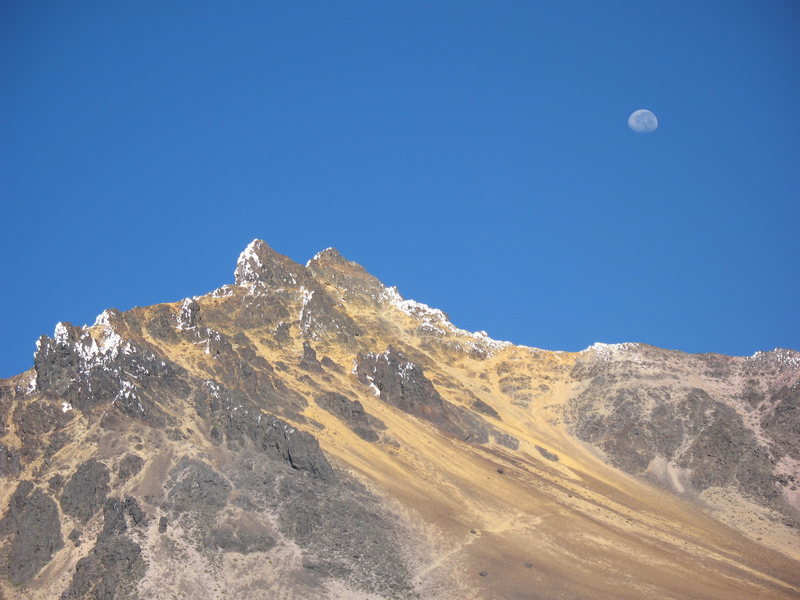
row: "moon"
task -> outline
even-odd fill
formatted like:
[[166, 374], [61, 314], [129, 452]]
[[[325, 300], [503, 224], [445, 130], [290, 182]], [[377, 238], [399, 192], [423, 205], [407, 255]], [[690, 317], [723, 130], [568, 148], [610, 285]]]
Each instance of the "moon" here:
[[656, 130], [658, 126], [658, 120], [654, 113], [646, 109], [640, 109], [633, 112], [628, 119], [628, 125], [634, 132], [641, 133], [650, 133]]

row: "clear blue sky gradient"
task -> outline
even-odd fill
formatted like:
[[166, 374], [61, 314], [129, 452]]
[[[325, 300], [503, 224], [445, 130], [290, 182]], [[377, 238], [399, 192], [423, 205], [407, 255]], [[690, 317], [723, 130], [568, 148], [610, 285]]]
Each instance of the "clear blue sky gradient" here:
[[[30, 368], [36, 338], [61, 320], [89, 324], [105, 307], [129, 308], [201, 294], [231, 281], [236, 257], [257, 236], [299, 262], [331, 245], [407, 296], [446, 310], [456, 325], [522, 344], [573, 351], [597, 342], [639, 341], [686, 351], [744, 355], [778, 346], [799, 349], [800, 169], [800, 4], [793, 1], [725, 2], [52, 2], [21, 0], [0, 5], [0, 197], [2, 201], [1, 377]], [[658, 131], [642, 136], [627, 129], [627, 117], [637, 108], [649, 108], [660, 118]]]

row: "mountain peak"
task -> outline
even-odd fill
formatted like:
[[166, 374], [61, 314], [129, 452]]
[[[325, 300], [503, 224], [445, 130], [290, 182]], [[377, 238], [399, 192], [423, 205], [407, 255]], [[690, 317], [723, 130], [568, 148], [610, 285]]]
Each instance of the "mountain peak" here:
[[236, 286], [249, 282], [255, 283], [259, 282], [278, 287], [295, 287], [301, 284], [306, 277], [303, 267], [290, 259], [272, 249], [264, 240], [255, 239], [242, 251], [239, 256], [234, 274]]
[[553, 352], [515, 345], [456, 327], [441, 310], [402, 296], [330, 247], [301, 266], [256, 238], [238, 256], [235, 284], [181, 301], [100, 313], [93, 326], [58, 323], [52, 336], [39, 338], [33, 369], [0, 383], [0, 598], [176, 597], [257, 598], [489, 600], [523, 597], [616, 600], [624, 589], [628, 598], [794, 598], [799, 588], [797, 531], [800, 526], [800, 451], [797, 447], [800, 353], [782, 349], [746, 357], [689, 355], [642, 344], [595, 344], [581, 352]]
[[323, 264], [330, 262], [339, 263], [344, 262], [348, 262], [335, 247], [329, 247], [314, 255], [304, 266], [309, 267], [312, 263]]
[[385, 288], [382, 283], [359, 264], [348, 260], [335, 248], [329, 247], [315, 255], [306, 265], [307, 269], [316, 280], [331, 287], [335, 288], [342, 299], [353, 301], [377, 301], [380, 297]]

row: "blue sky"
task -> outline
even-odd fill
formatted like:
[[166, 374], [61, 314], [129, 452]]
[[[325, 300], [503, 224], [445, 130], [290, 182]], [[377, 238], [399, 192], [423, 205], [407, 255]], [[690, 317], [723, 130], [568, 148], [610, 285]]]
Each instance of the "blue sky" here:
[[[28, 0], [0, 4], [0, 195], [3, 213], [0, 377], [30, 368], [35, 340], [61, 320], [88, 324], [107, 306], [123, 309], [200, 294], [231, 281], [236, 256], [256, 236], [299, 262], [332, 245], [408, 296], [446, 310], [458, 327], [486, 330], [495, 338], [551, 349], [577, 350], [596, 342], [638, 341], [689, 351], [744, 355], [778, 346], [800, 349], [798, 262], [800, 253], [800, 5], [796, 2], [111, 2], [47, 2]], [[649, 108], [660, 118], [658, 131], [645, 136], [628, 130], [627, 117], [636, 109]]]

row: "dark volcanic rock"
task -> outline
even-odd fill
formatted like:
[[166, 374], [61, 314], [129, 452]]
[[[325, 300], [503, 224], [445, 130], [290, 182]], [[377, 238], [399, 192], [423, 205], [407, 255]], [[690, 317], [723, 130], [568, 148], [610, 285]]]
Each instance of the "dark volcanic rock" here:
[[14, 584], [20, 585], [28, 582], [50, 561], [54, 553], [63, 548], [63, 542], [58, 511], [55, 502], [39, 489], [34, 490], [30, 481], [23, 481], [18, 486], [10, 501], [8, 510], [3, 520], [2, 531], [11, 533], [13, 537], [8, 553], [7, 575]]
[[125, 533], [128, 529], [128, 519], [132, 526], [137, 527], [143, 525], [146, 520], [146, 516], [140, 507], [137, 500], [129, 495], [122, 498], [108, 498], [103, 506], [104, 524], [102, 532], [105, 534], [118, 533]]
[[[722, 406], [712, 400], [702, 389], [691, 389], [682, 400], [674, 400], [670, 391], [664, 387], [641, 386], [633, 388], [610, 388], [611, 392], [603, 392], [604, 381], [601, 377], [593, 387], [567, 403], [565, 419], [579, 438], [596, 444], [608, 454], [612, 463], [631, 473], [642, 473], [658, 454], [670, 459], [674, 458], [674, 453], [684, 442], [687, 436], [693, 437], [710, 424], [710, 411], [715, 406]], [[599, 405], [609, 407], [601, 412], [595, 409], [594, 404], [601, 398]]]
[[316, 340], [331, 338], [346, 346], [352, 345], [355, 339], [361, 335], [361, 331], [348, 315], [338, 309], [336, 304], [330, 296], [312, 279], [311, 289], [304, 294], [300, 316], [300, 331], [306, 339]]
[[37, 351], [34, 356], [34, 363], [37, 375], [36, 385], [39, 390], [59, 396], [74, 397], [77, 393], [75, 378], [82, 360], [76, 346], [81, 342], [77, 329], [65, 323], [63, 329], [66, 333], [57, 340], [42, 335], [37, 342]]
[[792, 457], [800, 460], [800, 413], [800, 387], [795, 385], [793, 389], [784, 385], [770, 394], [769, 408], [763, 415], [761, 419], [761, 426], [767, 431], [780, 454], [787, 454]]
[[1, 444], [0, 445], [0, 476], [7, 477], [13, 477], [19, 474], [21, 465], [19, 453], [14, 449]]
[[517, 450], [519, 447], [519, 440], [513, 436], [496, 430], [493, 430], [492, 434], [496, 442], [501, 445], [509, 449], [513, 450]]
[[195, 331], [195, 337], [196, 341], [205, 343], [206, 354], [217, 361], [232, 357], [234, 354], [233, 347], [227, 336], [216, 330], [209, 328], [205, 328]]
[[316, 352], [306, 340], [303, 344], [303, 349], [304, 353], [299, 365], [302, 369], [313, 372], [321, 372], [322, 368], [320, 362], [318, 361]]
[[321, 366], [326, 369], [341, 373], [343, 371], [341, 367], [334, 362], [330, 357], [324, 356], [320, 362]]
[[310, 434], [299, 430], [274, 416], [263, 412], [245, 397], [231, 393], [216, 383], [210, 382], [206, 386], [206, 393], [199, 394], [195, 404], [198, 414], [210, 422], [212, 434], [217, 442], [225, 442], [232, 450], [240, 450], [251, 444], [260, 450], [268, 457], [286, 462], [295, 469], [308, 472], [313, 477], [327, 481], [334, 480], [334, 474], [329, 462], [319, 447], [317, 439]]
[[346, 474], [339, 472], [332, 482], [327, 483], [306, 475], [276, 461], [266, 461], [253, 451], [238, 452], [234, 463], [226, 466], [225, 473], [239, 494], [231, 503], [246, 509], [249, 516], [265, 515], [260, 520], [262, 524], [274, 523], [277, 514], [277, 537], [283, 537], [297, 544], [303, 551], [304, 568], [320, 576], [340, 577], [352, 587], [387, 598], [408, 600], [419, 597], [412, 592], [413, 584], [401, 541], [409, 536], [401, 519], [384, 508], [380, 499], [372, 494], [361, 484]]
[[356, 370], [359, 380], [366, 385], [373, 385], [384, 401], [410, 414], [420, 417], [446, 429], [452, 429], [452, 424], [448, 418], [445, 402], [436, 390], [432, 383], [424, 374], [422, 368], [408, 360], [402, 352], [391, 347], [382, 354], [363, 353], [358, 356]]
[[90, 459], [80, 465], [64, 487], [60, 500], [61, 507], [64, 513], [72, 516], [83, 522], [88, 521], [103, 505], [109, 492], [110, 475], [106, 466], [95, 459]]
[[43, 454], [47, 457], [52, 456], [68, 441], [62, 430], [73, 417], [72, 411], [64, 412], [61, 408], [61, 404], [39, 400], [28, 403], [20, 402], [14, 411], [13, 418], [17, 426], [17, 433], [21, 440], [24, 453], [21, 457], [23, 463], [32, 460], [38, 455]]
[[559, 461], [559, 456], [543, 447], [536, 444], [536, 449], [542, 456], [548, 460], [555, 462]]
[[177, 317], [177, 326], [182, 329], [191, 329], [201, 324], [202, 320], [200, 312], [200, 306], [198, 302], [192, 298], [186, 298], [183, 302], [179, 313]]
[[177, 318], [168, 306], [164, 305], [160, 305], [154, 310], [155, 314], [146, 322], [145, 327], [150, 334], [156, 339], [174, 343], [178, 338], [176, 328], [178, 324]]
[[743, 426], [741, 418], [732, 408], [722, 405], [717, 405], [712, 415], [713, 422], [703, 430], [702, 435], [696, 437], [686, 451], [679, 456], [678, 465], [692, 470], [691, 482], [696, 489], [703, 490], [709, 487], [735, 484], [751, 497], [757, 495], [761, 502], [771, 503], [778, 499], [779, 492], [772, 481], [771, 466], [768, 452], [756, 442], [754, 434]]
[[273, 331], [272, 339], [267, 338], [263, 340], [266, 344], [274, 347], [275, 343], [284, 343], [290, 339], [290, 321], [294, 318], [288, 307], [288, 300], [284, 292], [272, 290], [263, 286], [258, 286], [257, 293], [247, 294], [242, 300], [242, 304], [233, 308], [226, 306], [226, 312], [222, 314], [209, 307], [203, 309], [204, 320], [208, 322], [225, 321], [232, 320], [234, 325], [241, 330], [245, 330], [266, 327]]
[[501, 420], [500, 416], [497, 411], [485, 402], [479, 399], [475, 399], [471, 405], [472, 409], [485, 415], [493, 418], [499, 420]]
[[488, 442], [491, 436], [499, 443], [510, 448], [518, 448], [518, 440], [498, 431], [478, 415], [463, 407], [454, 405], [444, 400], [424, 373], [420, 366], [408, 360], [402, 352], [390, 347], [382, 354], [362, 353], [357, 356], [356, 373], [362, 384], [374, 386], [381, 399], [407, 413], [414, 415], [430, 422], [446, 433], [469, 443], [482, 444]]
[[49, 435], [49, 442], [44, 449], [43, 454], [45, 461], [49, 461], [53, 456], [70, 442], [71, 438], [66, 431], [59, 431]]
[[143, 576], [145, 568], [140, 546], [124, 535], [100, 535], [90, 554], [78, 561], [70, 586], [61, 596], [61, 600], [76, 600], [81, 599], [112, 600], [116, 598], [121, 583], [131, 583]]
[[36, 437], [49, 433], [54, 430], [63, 427], [72, 419], [72, 415], [51, 404], [43, 401], [35, 401], [26, 405], [20, 405], [15, 412], [14, 419], [17, 424], [19, 433], [23, 437], [31, 436]]
[[247, 282], [261, 282], [272, 288], [291, 287], [301, 285], [310, 279], [304, 268], [287, 257], [276, 252], [265, 242], [261, 240], [253, 240], [240, 255], [235, 270], [235, 282], [237, 286]]
[[[196, 329], [193, 343], [205, 344], [208, 349], [207, 353], [212, 359], [213, 381], [229, 387], [246, 396], [248, 402], [271, 412], [278, 412], [284, 415], [296, 416], [307, 404], [301, 395], [287, 388], [282, 380], [274, 376], [275, 371], [272, 365], [258, 354], [247, 336], [241, 333], [231, 338], [210, 329]], [[195, 387], [203, 385], [203, 381], [189, 380]]]
[[308, 269], [315, 279], [338, 289], [342, 296], [343, 300], [350, 302], [376, 302], [384, 290], [384, 286], [378, 279], [371, 275], [360, 265], [346, 259], [334, 248], [328, 248], [315, 256], [308, 264]]
[[326, 392], [316, 397], [316, 403], [322, 408], [344, 421], [359, 437], [370, 442], [378, 441], [379, 437], [376, 431], [386, 429], [385, 424], [379, 419], [367, 413], [359, 401], [352, 401], [345, 396], [334, 392]]
[[280, 526], [283, 533], [295, 541], [304, 551], [304, 566], [324, 576], [339, 578], [367, 592], [399, 600], [406, 600], [419, 597], [412, 592], [413, 582], [401, 550], [399, 523], [380, 506], [379, 502], [357, 483], [350, 481], [324, 487], [307, 478], [286, 476], [280, 479], [274, 494], [283, 500], [279, 502]]
[[[742, 414], [725, 402], [725, 397], [714, 398], [704, 388], [685, 387], [678, 381], [677, 374], [701, 374], [711, 387], [732, 372], [735, 359], [718, 355], [686, 355], [642, 345], [625, 345], [620, 348], [602, 349], [577, 362], [572, 374], [590, 378], [585, 391], [565, 403], [564, 419], [577, 437], [593, 444], [605, 452], [610, 463], [630, 473], [644, 474], [656, 458], [670, 462], [683, 469], [687, 481], [694, 490], [731, 486], [758, 503], [791, 515], [794, 511], [781, 499], [780, 474], [776, 472], [774, 453], [779, 444], [781, 426], [764, 423], [774, 418], [772, 411], [763, 412], [761, 424], [770, 444], [761, 442], [745, 423]], [[735, 396], [746, 401], [768, 402], [765, 391], [755, 385], [751, 376]], [[788, 428], [787, 438], [795, 439], [786, 446], [796, 447], [796, 433], [800, 428], [793, 415], [782, 426]], [[787, 414], [791, 414], [791, 393], [781, 398], [789, 400]], [[752, 360], [748, 358], [745, 367], [753, 369]], [[783, 402], [777, 402], [761, 406], [781, 406]]]
[[120, 462], [117, 471], [117, 477], [120, 482], [124, 482], [139, 473], [144, 464], [144, 459], [137, 455], [132, 453], [127, 453]]
[[109, 498], [103, 507], [104, 525], [91, 552], [77, 563], [75, 572], [69, 588], [61, 596], [62, 600], [74, 600], [88, 598], [100, 600], [113, 600], [118, 597], [120, 589], [126, 587], [132, 591], [136, 581], [144, 575], [145, 569], [140, 546], [127, 536], [130, 527], [141, 527], [145, 522], [145, 516], [134, 498], [127, 496], [123, 499]]
[[57, 473], [48, 480], [48, 489], [52, 492], [57, 492], [61, 490], [65, 482], [63, 475]]
[[170, 504], [177, 513], [189, 512], [202, 513], [214, 513], [226, 505], [231, 489], [230, 483], [209, 465], [201, 461], [184, 457], [178, 463], [171, 471], [172, 484], [168, 494]]
[[361, 334], [360, 330], [348, 315], [338, 309], [335, 302], [305, 268], [273, 250], [262, 240], [255, 240], [240, 254], [235, 272], [236, 285], [250, 284], [261, 285], [263, 289], [257, 295], [283, 289], [293, 289], [302, 292], [299, 328], [305, 338], [314, 340], [329, 337], [347, 345], [352, 343], [355, 337]]
[[10, 411], [10, 407], [13, 402], [12, 394], [14, 395], [13, 391], [7, 389], [2, 380], [0, 380], [0, 437], [6, 436], [7, 430], [7, 416]]
[[33, 482], [26, 480], [22, 480], [17, 486], [16, 490], [11, 496], [6, 514], [0, 522], [0, 534], [4, 535], [14, 531], [17, 521], [24, 507], [25, 501], [34, 488]]
[[74, 546], [77, 547], [81, 545], [81, 537], [82, 533], [79, 529], [75, 528], [68, 534], [68, 540], [72, 541]]
[[155, 426], [163, 426], [167, 418], [159, 404], [186, 397], [189, 391], [186, 372], [164, 356], [158, 355], [146, 342], [126, 340], [109, 327], [98, 339], [87, 327], [80, 328], [59, 322], [53, 339], [44, 336], [39, 340], [34, 362], [37, 373], [37, 387], [44, 393], [70, 405], [85, 413], [99, 407], [104, 407], [102, 426], [113, 428], [117, 417], [131, 417]]
[[512, 436], [498, 430], [481, 417], [465, 407], [452, 405], [447, 402], [448, 413], [451, 419], [456, 423], [458, 428], [463, 432], [461, 439], [467, 443], [476, 444], [483, 444], [488, 443], [492, 438], [498, 444], [510, 449], [515, 450], [519, 448], [519, 440]]

